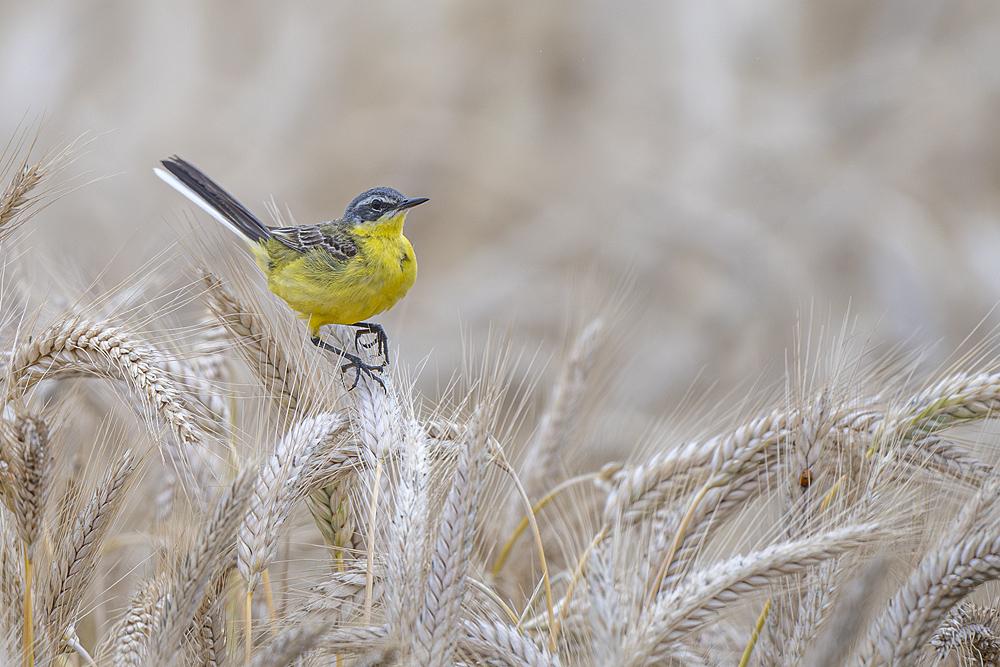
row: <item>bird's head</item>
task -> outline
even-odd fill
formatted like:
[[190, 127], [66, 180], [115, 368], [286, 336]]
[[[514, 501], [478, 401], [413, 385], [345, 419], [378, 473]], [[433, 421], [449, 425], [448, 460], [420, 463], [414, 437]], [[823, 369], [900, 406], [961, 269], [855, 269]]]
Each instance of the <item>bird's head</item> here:
[[344, 220], [357, 224], [361, 224], [392, 220], [397, 218], [402, 219], [408, 209], [428, 201], [428, 198], [416, 198], [408, 199], [395, 189], [387, 187], [378, 187], [369, 190], [357, 196], [350, 204], [345, 211]]

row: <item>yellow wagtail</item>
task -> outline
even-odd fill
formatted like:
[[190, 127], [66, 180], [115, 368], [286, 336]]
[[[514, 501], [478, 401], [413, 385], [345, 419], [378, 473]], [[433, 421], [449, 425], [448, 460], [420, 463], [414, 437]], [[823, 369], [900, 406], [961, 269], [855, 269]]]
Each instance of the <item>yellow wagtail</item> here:
[[[342, 356], [347, 362], [341, 370], [355, 369], [354, 389], [363, 372], [384, 387], [384, 382], [372, 372], [383, 370], [389, 362], [386, 334], [380, 325], [363, 321], [396, 305], [415, 282], [417, 268], [414, 252], [402, 229], [407, 210], [428, 200], [424, 198], [407, 198], [392, 188], [380, 187], [365, 191], [352, 201], [341, 219], [314, 225], [273, 228], [266, 226], [233, 197], [198, 169], [178, 156], [161, 161], [165, 171], [155, 167], [157, 175], [233, 231], [241, 235], [253, 251], [258, 265], [267, 276], [268, 288], [308, 322], [310, 339], [317, 346]], [[320, 328], [328, 323], [356, 327], [355, 345], [376, 346], [384, 361], [381, 365], [368, 365], [358, 356], [336, 348], [320, 338]], [[370, 332], [376, 339], [367, 345], [359, 339]]]

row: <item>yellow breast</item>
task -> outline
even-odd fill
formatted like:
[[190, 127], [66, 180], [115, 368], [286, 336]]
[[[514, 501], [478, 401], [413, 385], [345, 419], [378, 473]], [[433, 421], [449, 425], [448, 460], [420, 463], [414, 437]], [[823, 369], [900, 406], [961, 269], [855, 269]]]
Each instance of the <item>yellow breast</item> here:
[[327, 324], [353, 324], [363, 321], [392, 307], [405, 295], [415, 282], [417, 266], [411, 243], [400, 233], [394, 237], [379, 234], [359, 234], [355, 236], [359, 253], [345, 262], [337, 261], [320, 247], [298, 256], [283, 265], [275, 264], [268, 273], [268, 285], [270, 290], [286, 301], [291, 308], [310, 320], [309, 327], [312, 333]]

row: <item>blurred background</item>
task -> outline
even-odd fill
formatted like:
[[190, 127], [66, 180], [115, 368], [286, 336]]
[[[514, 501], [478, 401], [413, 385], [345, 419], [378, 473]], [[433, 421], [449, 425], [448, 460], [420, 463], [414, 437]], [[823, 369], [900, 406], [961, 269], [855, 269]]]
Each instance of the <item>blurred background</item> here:
[[151, 174], [156, 161], [175, 152], [201, 167], [263, 218], [271, 197], [303, 224], [338, 217], [357, 192], [381, 184], [432, 200], [409, 215], [406, 231], [417, 252], [421, 274], [413, 291], [382, 318], [402, 364], [419, 371], [418, 387], [432, 396], [460, 364], [466, 347], [505, 330], [547, 388], [577, 329], [616, 302], [624, 322], [610, 339], [606, 405], [646, 420], [672, 413], [682, 398], [715, 387], [742, 397], [754, 383], [780, 380], [800, 322], [851, 323], [861, 336], [944, 361], [983, 320], [980, 339], [994, 327], [1000, 287], [1000, 4], [989, 0], [654, 0], [247, 2], [84, 0], [1, 0], [0, 39], [0, 139], [45, 119], [39, 146], [59, 145], [83, 134], [95, 140], [70, 171], [95, 180], [34, 218], [33, 249], [87, 282], [102, 274], [109, 285], [126, 278], [178, 238], [178, 223], [193, 208]]

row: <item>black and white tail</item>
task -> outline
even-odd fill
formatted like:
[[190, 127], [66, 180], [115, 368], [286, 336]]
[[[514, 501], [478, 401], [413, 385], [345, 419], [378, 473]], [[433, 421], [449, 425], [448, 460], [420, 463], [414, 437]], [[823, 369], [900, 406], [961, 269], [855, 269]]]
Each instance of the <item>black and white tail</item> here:
[[176, 155], [160, 162], [167, 171], [154, 167], [154, 172], [163, 180], [229, 228], [252, 242], [259, 243], [271, 238], [271, 231], [263, 223], [232, 196], [196, 167]]

